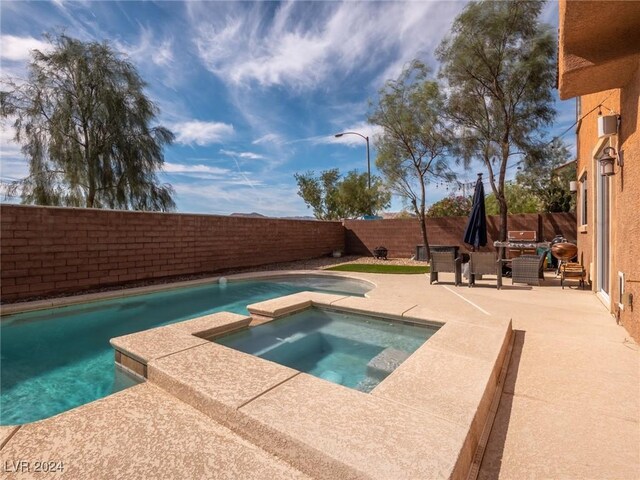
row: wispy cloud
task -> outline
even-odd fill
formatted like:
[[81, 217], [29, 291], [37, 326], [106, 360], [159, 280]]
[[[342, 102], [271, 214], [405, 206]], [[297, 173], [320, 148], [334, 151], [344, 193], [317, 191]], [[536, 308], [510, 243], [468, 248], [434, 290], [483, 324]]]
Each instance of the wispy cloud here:
[[349, 152], [336, 152], [338, 156], [325, 149], [340, 144], [356, 148], [363, 147], [364, 141], [356, 136], [332, 137], [336, 132], [351, 130], [367, 135], [373, 143], [377, 131], [365, 122], [369, 100], [388, 78], [396, 77], [405, 63], [434, 49], [465, 2], [255, 2], [251, 3], [223, 2], [214, 5], [190, 2], [187, 11], [196, 52], [205, 68], [224, 84], [226, 97], [254, 135], [253, 145], [260, 145], [274, 162], [267, 162], [270, 169], [295, 162], [295, 169], [331, 167], [318, 165], [320, 157], [329, 162], [338, 158], [341, 165], [348, 164]]
[[383, 63], [387, 55], [392, 54], [401, 62], [406, 62], [422, 51], [434, 49], [449, 24], [441, 19], [452, 18], [463, 4], [455, 2], [400, 2], [396, 3], [360, 2], [285, 2], [277, 6], [273, 12], [268, 11], [272, 4], [255, 3], [249, 12], [233, 5], [225, 5], [224, 12], [207, 12], [203, 4], [192, 3], [188, 5], [196, 34], [194, 40], [203, 63], [214, 73], [234, 84], [255, 82], [263, 86], [284, 85], [298, 89], [315, 88], [328, 80], [340, 81], [356, 70], [370, 69]]
[[234, 128], [232, 125], [220, 122], [211, 122], [205, 121], [193, 120], [191, 121], [181, 122], [177, 123], [172, 126], [176, 134], [176, 139], [178, 143], [189, 145], [205, 146], [222, 142], [226, 138], [234, 135]]
[[285, 141], [282, 135], [274, 133], [268, 133], [255, 140], [251, 142], [253, 145], [268, 144], [273, 144], [280, 145]]
[[161, 67], [168, 67], [174, 59], [173, 46], [173, 38], [167, 38], [158, 40], [151, 29], [145, 27], [141, 28], [137, 43], [131, 44], [119, 40], [115, 42], [116, 49], [126, 54], [138, 63], [150, 62]]
[[220, 153], [227, 156], [234, 157], [251, 160], [263, 160], [267, 158], [266, 156], [252, 152], [239, 152], [231, 150], [221, 149]]
[[229, 169], [218, 167], [202, 164], [183, 164], [179, 163], [165, 162], [163, 171], [172, 174], [193, 174], [197, 176], [203, 174], [207, 174], [220, 176], [224, 176], [230, 173]]

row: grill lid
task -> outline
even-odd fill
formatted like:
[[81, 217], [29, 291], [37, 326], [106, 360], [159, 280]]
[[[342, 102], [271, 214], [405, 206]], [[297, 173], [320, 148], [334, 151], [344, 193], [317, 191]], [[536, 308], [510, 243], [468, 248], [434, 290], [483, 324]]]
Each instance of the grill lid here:
[[508, 231], [507, 238], [509, 242], [537, 242], [537, 231]]

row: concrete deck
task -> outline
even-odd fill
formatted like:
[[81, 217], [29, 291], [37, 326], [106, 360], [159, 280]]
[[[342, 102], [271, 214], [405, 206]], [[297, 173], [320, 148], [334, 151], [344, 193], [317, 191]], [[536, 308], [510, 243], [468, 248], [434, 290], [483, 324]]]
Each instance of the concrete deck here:
[[640, 479], [640, 360], [639, 347], [607, 311], [594, 293], [573, 288], [561, 289], [551, 273], [547, 273], [547, 279], [541, 287], [513, 285], [507, 280], [501, 292], [490, 286], [496, 281], [487, 280], [472, 288], [453, 286], [453, 278], [443, 277], [443, 283], [429, 286], [428, 281], [409, 283], [393, 276], [368, 276], [380, 286], [369, 294], [373, 298], [385, 298], [385, 292], [393, 291], [397, 301], [417, 301], [427, 310], [447, 304], [448, 315], [464, 315], [479, 308], [487, 313], [487, 317], [508, 316], [512, 318], [515, 341], [501, 400], [479, 473], [479, 479], [540, 479], [557, 478], [580, 479]]
[[[366, 299], [332, 299], [330, 303], [357, 311], [367, 304], [403, 318], [439, 318], [470, 330], [490, 326], [495, 318], [511, 317], [515, 338], [497, 414], [487, 442], [478, 478], [484, 479], [563, 478], [640, 479], [640, 357], [638, 347], [608, 313], [593, 293], [575, 289], [561, 289], [553, 280], [540, 287], [511, 286], [507, 280], [501, 292], [489, 286], [496, 281], [479, 281], [477, 288], [453, 287], [452, 276], [442, 275], [440, 284], [429, 285], [428, 276], [349, 274], [377, 283]], [[4, 427], [0, 430], [1, 462], [42, 459], [64, 461], [67, 478], [78, 478], [78, 473], [91, 478], [295, 478], [304, 475], [289, 463], [255, 445], [259, 438], [244, 439], [195, 409], [153, 385], [144, 384], [54, 417], [15, 429]], [[307, 432], [317, 424], [304, 425], [311, 418], [323, 418], [303, 412], [321, 412], [333, 407], [322, 402], [326, 382], [282, 370], [282, 377], [288, 381], [247, 405], [239, 404], [250, 422], [271, 422], [278, 431], [353, 465], [364, 460], [355, 458], [361, 438], [348, 431], [326, 441]], [[391, 389], [384, 383], [370, 395], [398, 405], [420, 398], [419, 391]], [[473, 407], [461, 402], [447, 410], [448, 399], [441, 399], [442, 413], [467, 422]], [[470, 346], [468, 357], [458, 356], [456, 362], [472, 376], [484, 353]], [[154, 354], [147, 358], [167, 374], [180, 366]], [[317, 394], [296, 401], [297, 384]], [[384, 415], [376, 411], [374, 405], [366, 413], [384, 423]], [[34, 474], [2, 473], [17, 478], [31, 478]], [[416, 368], [410, 358], [402, 367], [407, 372]], [[344, 389], [344, 403], [358, 393]], [[192, 349], [201, 351], [208, 346], [198, 342]], [[402, 457], [402, 449], [390, 453], [394, 458]], [[297, 413], [290, 419], [279, 410]], [[384, 450], [376, 450], [376, 456], [384, 456]]]

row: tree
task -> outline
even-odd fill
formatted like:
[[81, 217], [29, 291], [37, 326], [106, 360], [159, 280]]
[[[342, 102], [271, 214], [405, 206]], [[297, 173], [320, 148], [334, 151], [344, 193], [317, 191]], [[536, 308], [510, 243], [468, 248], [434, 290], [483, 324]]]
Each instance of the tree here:
[[369, 122], [381, 126], [384, 131], [377, 140], [377, 155], [376, 164], [391, 189], [410, 204], [419, 221], [427, 258], [430, 261], [430, 252], [426, 224], [425, 202], [428, 184], [437, 179], [452, 179], [453, 175], [448, 168], [445, 156], [450, 146], [451, 136], [443, 117], [444, 101], [437, 82], [429, 78], [429, 69], [420, 61], [413, 61], [400, 75], [397, 80], [389, 80], [380, 92], [378, 101], [369, 117]]
[[514, 156], [520, 156], [538, 148], [541, 141], [539, 132], [541, 128], [551, 123], [555, 114], [552, 94], [555, 84], [555, 37], [550, 28], [537, 22], [544, 2], [519, 0], [501, 1], [484, 0], [468, 4], [455, 21], [450, 35], [445, 38], [436, 53], [442, 64], [441, 74], [447, 80], [450, 92], [447, 111], [458, 127], [460, 151], [467, 166], [472, 159], [480, 159], [489, 171], [488, 179], [499, 207], [500, 218], [499, 240], [506, 241], [508, 204], [505, 186], [505, 177], [508, 164]]
[[15, 138], [29, 162], [29, 176], [12, 184], [10, 190], [13, 194], [20, 192], [23, 203], [139, 210], [172, 210], [175, 206], [170, 185], [159, 185], [157, 174], [164, 164], [163, 146], [173, 143], [174, 134], [164, 127], [151, 125], [159, 111], [144, 93], [145, 84], [132, 64], [115, 52], [107, 43], [83, 42], [64, 35], [48, 38], [53, 48], [50, 54], [33, 50], [27, 83], [21, 84], [11, 79], [1, 97], [2, 116], [14, 118]]
[[438, 217], [461, 216], [467, 216], [470, 214], [472, 206], [472, 197], [458, 196], [453, 194], [439, 201], [432, 204], [426, 213], [427, 217]]
[[316, 218], [323, 220], [333, 220], [358, 217], [365, 215], [371, 215], [389, 206], [391, 197], [390, 192], [385, 189], [380, 179], [374, 176], [371, 179], [371, 189], [368, 188], [368, 175], [364, 173], [360, 174], [356, 170], [348, 172], [342, 179], [338, 168], [322, 171], [318, 177], [312, 170], [303, 174], [296, 173], [294, 176], [298, 185], [298, 194], [313, 211]]
[[547, 212], [570, 212], [573, 206], [574, 198], [569, 189], [569, 182], [575, 179], [576, 173], [574, 164], [569, 163], [570, 155], [569, 147], [560, 139], [554, 139], [550, 144], [525, 159], [522, 172], [517, 174], [516, 181], [540, 200], [542, 211]]
[[[539, 198], [526, 188], [515, 182], [506, 182], [504, 188], [504, 193], [506, 201], [508, 205], [508, 214], [537, 213], [542, 210], [542, 205]], [[500, 205], [494, 193], [490, 193], [485, 200], [485, 209], [487, 215], [496, 215], [500, 214]]]

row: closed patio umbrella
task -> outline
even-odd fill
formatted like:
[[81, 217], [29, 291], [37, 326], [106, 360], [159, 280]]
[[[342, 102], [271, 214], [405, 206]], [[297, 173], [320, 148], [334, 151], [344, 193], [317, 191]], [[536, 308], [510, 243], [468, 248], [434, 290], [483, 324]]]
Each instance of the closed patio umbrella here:
[[478, 247], [485, 246], [487, 242], [487, 226], [485, 208], [485, 200], [484, 189], [482, 179], [482, 173], [479, 173], [474, 192], [471, 211], [466, 228], [464, 232], [463, 239], [464, 243], [471, 245], [475, 251]]

